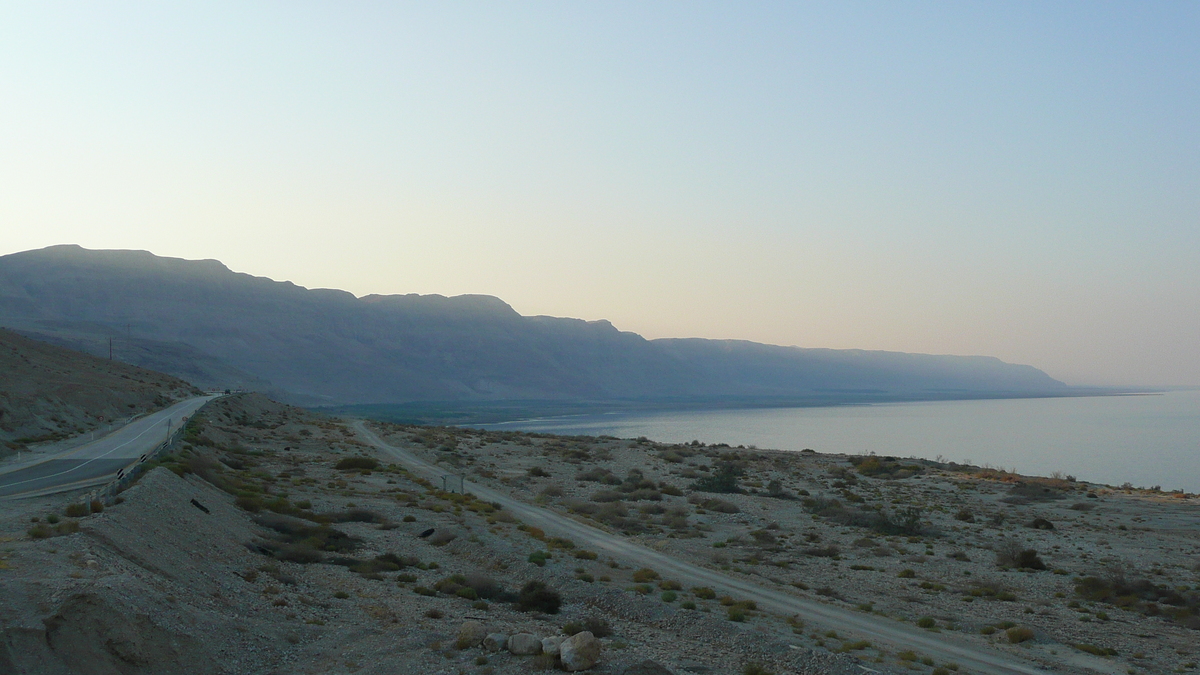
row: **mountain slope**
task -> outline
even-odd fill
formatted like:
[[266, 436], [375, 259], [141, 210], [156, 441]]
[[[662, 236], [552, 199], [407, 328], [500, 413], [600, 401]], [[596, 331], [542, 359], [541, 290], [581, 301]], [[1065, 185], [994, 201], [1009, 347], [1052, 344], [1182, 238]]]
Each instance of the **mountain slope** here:
[[51, 335], [73, 334], [78, 339], [104, 331], [119, 331], [142, 341], [143, 349], [156, 353], [159, 368], [185, 377], [186, 357], [167, 354], [167, 346], [196, 357], [199, 353], [229, 371], [251, 374], [261, 389], [269, 383], [307, 402], [354, 403], [454, 400], [642, 399], [760, 397], [868, 396], [873, 399], [1055, 394], [1067, 388], [1036, 369], [983, 358], [780, 347], [740, 341], [648, 340], [601, 321], [521, 316], [501, 300], [486, 296], [367, 296], [360, 299], [340, 290], [312, 289], [231, 271], [218, 262], [162, 258], [143, 251], [91, 251], [75, 246], [58, 246], [0, 257], [0, 325]]
[[69, 437], [131, 415], [151, 411], [198, 392], [188, 383], [170, 376], [29, 339], [0, 328], [0, 426], [0, 448], [19, 449], [28, 443]]

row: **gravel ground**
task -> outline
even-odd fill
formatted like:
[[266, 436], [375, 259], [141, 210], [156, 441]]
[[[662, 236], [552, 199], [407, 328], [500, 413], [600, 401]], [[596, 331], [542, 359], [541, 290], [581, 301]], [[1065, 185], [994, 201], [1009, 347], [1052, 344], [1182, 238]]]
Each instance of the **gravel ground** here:
[[[658, 586], [647, 596], [631, 590], [634, 569], [547, 538], [491, 506], [437, 490], [397, 467], [381, 466], [369, 471], [337, 470], [337, 461], [369, 453], [345, 425], [251, 395], [222, 400], [210, 406], [184, 444], [102, 511], [72, 518], [65, 513], [90, 501], [90, 495], [80, 494], [8, 502], [0, 516], [0, 613], [0, 673], [524, 673], [554, 664], [535, 657], [456, 648], [461, 623], [476, 619], [495, 632], [558, 635], [577, 624], [604, 628], [602, 659], [590, 672], [623, 674], [650, 659], [676, 673], [739, 673], [753, 663], [773, 673], [862, 673], [865, 653], [835, 654], [779, 618], [747, 608], [745, 622], [731, 622], [719, 600], [694, 599], [697, 609], [682, 609], [691, 592], [681, 588], [675, 601], [664, 602]], [[530, 581], [541, 581], [562, 596], [559, 612], [521, 611], [511, 600]], [[283, 544], [279, 527], [322, 527], [312, 519], [328, 521], [322, 530], [354, 538], [342, 551], [325, 550], [298, 536]], [[457, 573], [510, 594], [473, 600], [433, 590]], [[875, 672], [899, 672], [899, 668], [867, 660]], [[301, 549], [323, 560], [303, 563], [293, 553]], [[550, 554], [541, 565], [529, 560], [535, 550]], [[383, 556], [400, 564], [371, 567]]]

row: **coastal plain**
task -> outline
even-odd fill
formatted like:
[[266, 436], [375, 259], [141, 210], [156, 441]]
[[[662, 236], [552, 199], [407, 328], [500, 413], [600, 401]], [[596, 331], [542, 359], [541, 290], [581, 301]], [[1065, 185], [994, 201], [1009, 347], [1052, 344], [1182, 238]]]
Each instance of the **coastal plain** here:
[[[525, 635], [552, 640], [589, 632], [601, 649], [590, 671], [613, 673], [968, 673], [966, 666], [900, 644], [882, 644], [799, 614], [777, 615], [736, 594], [612, 556], [521, 521], [512, 510], [455, 489], [460, 479], [677, 559], [786, 595], [844, 609], [1061, 673], [1184, 673], [1196, 668], [1200, 597], [1200, 500], [1197, 496], [1082, 483], [1067, 476], [1040, 478], [969, 466], [872, 455], [851, 456], [632, 439], [573, 437], [348, 421], [285, 406], [260, 395], [235, 395], [209, 403], [177, 444], [107, 504], [82, 493], [7, 502], [0, 516], [0, 580], [5, 598], [0, 664], [6, 672], [69, 672], [86, 663], [90, 672], [150, 673], [187, 665], [190, 672], [518, 673], [565, 666], [562, 654], [518, 654], [472, 635]], [[373, 436], [438, 469], [424, 476], [383, 451]]]

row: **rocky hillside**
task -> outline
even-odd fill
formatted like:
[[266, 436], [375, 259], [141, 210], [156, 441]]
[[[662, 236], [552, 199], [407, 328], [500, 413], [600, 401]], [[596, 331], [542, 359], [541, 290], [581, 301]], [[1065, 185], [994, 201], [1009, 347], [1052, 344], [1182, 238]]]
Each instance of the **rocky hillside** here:
[[89, 251], [76, 246], [59, 246], [0, 257], [0, 325], [86, 344], [102, 343], [115, 334], [119, 354], [197, 383], [199, 362], [208, 377], [220, 375], [237, 381], [259, 377], [255, 389], [266, 389], [265, 381], [307, 403], [394, 403], [416, 401], [572, 400], [774, 401], [837, 402], [1065, 394], [1066, 386], [1034, 368], [1004, 363], [994, 358], [921, 355], [873, 351], [810, 349], [718, 340], [648, 340], [603, 321], [521, 316], [498, 298], [483, 296], [354, 296], [343, 291], [309, 288], [233, 272], [215, 260], [195, 261], [159, 257], [143, 251]]
[[11, 331], [0, 329], [0, 426], [0, 442], [8, 453], [28, 444], [63, 439], [103, 426], [120, 419], [157, 409], [198, 392], [193, 386], [172, 376], [101, 358], [26, 338]]

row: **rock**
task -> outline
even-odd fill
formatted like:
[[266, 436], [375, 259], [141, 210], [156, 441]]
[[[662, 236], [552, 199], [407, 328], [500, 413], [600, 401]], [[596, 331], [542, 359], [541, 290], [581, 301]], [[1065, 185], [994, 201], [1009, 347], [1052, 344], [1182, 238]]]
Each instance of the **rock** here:
[[560, 647], [563, 641], [568, 638], [565, 636], [559, 635], [557, 636], [550, 636], [542, 639], [541, 641], [543, 653], [556, 656], [560, 653]]
[[623, 671], [622, 675], [673, 675], [672, 671], [660, 664], [651, 660], [646, 660], [630, 666]]
[[478, 621], [469, 620], [463, 623], [458, 633], [457, 644], [459, 647], [464, 649], [478, 646], [482, 643], [487, 635], [486, 628]]
[[542, 642], [535, 635], [528, 633], [517, 633], [508, 638], [507, 647], [509, 652], [515, 655], [535, 655], [542, 652]]
[[560, 646], [560, 659], [565, 670], [570, 671], [579, 671], [588, 669], [596, 665], [599, 661], [601, 650], [601, 643], [590, 631], [583, 631], [563, 641]]
[[490, 633], [482, 641], [483, 648], [489, 651], [497, 652], [505, 648], [508, 640], [508, 635], [500, 633]]

